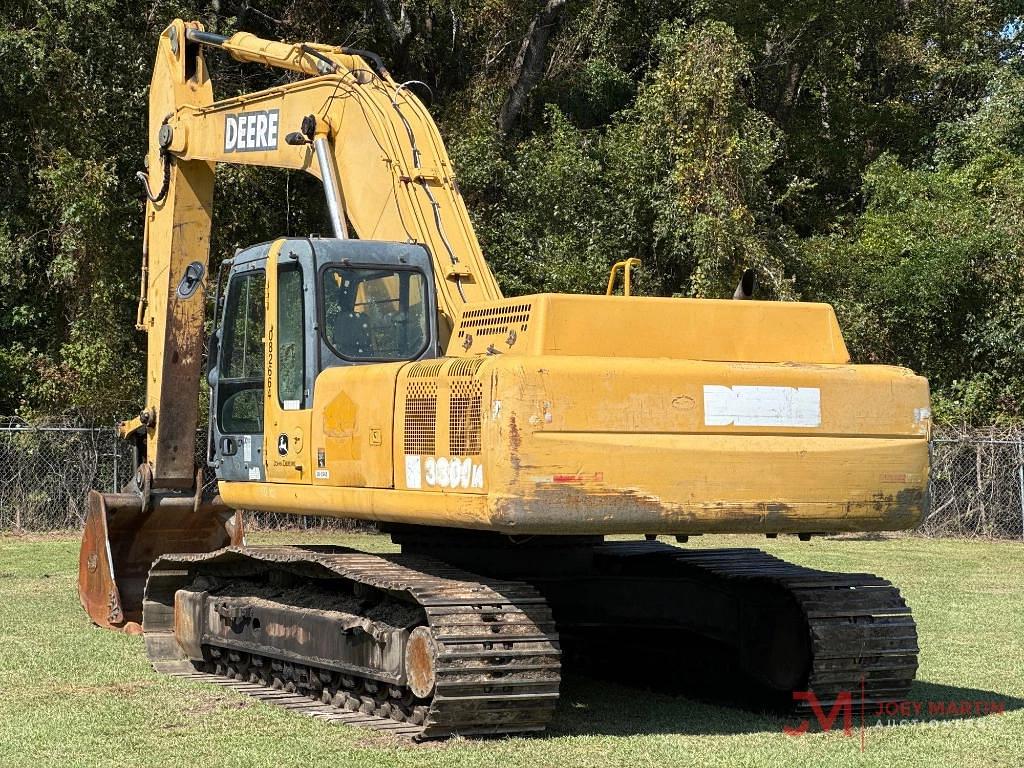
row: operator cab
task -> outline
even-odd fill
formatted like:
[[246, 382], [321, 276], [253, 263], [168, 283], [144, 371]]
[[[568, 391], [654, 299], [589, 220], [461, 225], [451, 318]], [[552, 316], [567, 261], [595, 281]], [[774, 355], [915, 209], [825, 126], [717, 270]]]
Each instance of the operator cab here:
[[439, 356], [435, 286], [430, 255], [423, 245], [344, 239], [295, 238], [263, 243], [241, 251], [227, 263], [218, 286], [214, 329], [211, 335], [208, 375], [210, 402], [208, 463], [216, 469], [218, 479], [230, 481], [268, 481], [263, 439], [270, 425], [275, 445], [269, 446], [275, 467], [289, 469], [298, 478], [309, 475], [308, 458], [304, 467], [303, 421], [308, 422], [317, 375], [328, 368], [409, 361]]

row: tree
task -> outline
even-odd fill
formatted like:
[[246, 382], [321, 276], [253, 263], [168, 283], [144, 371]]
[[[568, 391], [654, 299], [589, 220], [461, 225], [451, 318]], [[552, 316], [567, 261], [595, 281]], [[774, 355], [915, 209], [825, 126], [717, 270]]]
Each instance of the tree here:
[[[633, 255], [644, 260], [640, 289], [658, 295], [729, 296], [743, 267], [755, 268], [766, 298], [834, 300], [857, 360], [908, 364], [931, 378], [938, 413], [949, 419], [1022, 418], [1020, 271], [1022, 111], [1021, 66], [1024, 4], [1017, 0], [851, 0], [626, 2], [622, 0], [342, 0], [245, 0], [146, 2], [135, 0], [10, 0], [0, 7], [0, 158], [7, 183], [0, 197], [0, 413], [73, 410], [104, 420], [134, 412], [142, 400], [143, 335], [134, 332], [143, 196], [135, 178], [146, 144], [146, 93], [156, 36], [174, 17], [196, 18], [223, 35], [241, 29], [272, 38], [340, 43], [381, 52], [398, 80], [423, 80], [486, 254], [506, 292], [601, 290], [612, 262]], [[237, 247], [286, 234], [325, 231], [321, 193], [314, 180], [297, 173], [221, 165], [218, 174], [211, 268]], [[208, 54], [218, 98], [263, 88], [294, 76]]]
[[910, 168], [886, 153], [865, 172], [863, 192], [868, 206], [849, 234], [814, 238], [804, 243], [810, 269], [806, 279], [814, 295], [834, 300], [853, 354], [862, 361], [899, 363], [929, 374], [940, 419], [981, 422], [1002, 418], [1024, 418], [1024, 304], [1019, 287], [1024, 274], [1024, 76], [1015, 68], [1004, 68], [994, 77], [981, 108], [967, 118], [940, 125], [936, 149], [929, 161]]

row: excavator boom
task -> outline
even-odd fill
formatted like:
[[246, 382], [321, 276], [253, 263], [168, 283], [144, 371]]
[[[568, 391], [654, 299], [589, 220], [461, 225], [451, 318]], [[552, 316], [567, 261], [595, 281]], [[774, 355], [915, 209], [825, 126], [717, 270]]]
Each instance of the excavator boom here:
[[[263, 40], [245, 32], [226, 38], [203, 32], [198, 24], [175, 21], [161, 36], [150, 94], [149, 193], [163, 179], [155, 199], [148, 200], [145, 250], [149, 274], [142, 323], [151, 338], [147, 398], [149, 457], [157, 487], [189, 487], [194, 478], [192, 458], [180, 445], [191, 438], [197, 401], [190, 389], [176, 384], [198, 379], [203, 337], [202, 326], [212, 213], [213, 169], [220, 162], [305, 171], [323, 180], [336, 234], [346, 233], [363, 240], [422, 243], [433, 259], [443, 343], [465, 305], [499, 300], [502, 294], [482, 254], [437, 128], [410, 85], [395, 83], [383, 66], [347, 49], [308, 43], [290, 44]], [[239, 60], [305, 73], [311, 77], [265, 90], [215, 102], [202, 47], [217, 46]], [[173, 424], [160, 424], [157, 411], [165, 407], [175, 413]]]

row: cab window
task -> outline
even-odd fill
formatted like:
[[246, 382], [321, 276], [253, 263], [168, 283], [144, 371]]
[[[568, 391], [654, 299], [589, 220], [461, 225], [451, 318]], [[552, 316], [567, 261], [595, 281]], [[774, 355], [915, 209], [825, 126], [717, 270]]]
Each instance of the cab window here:
[[254, 434], [262, 432], [265, 316], [265, 273], [261, 270], [243, 273], [232, 278], [228, 291], [225, 312], [218, 387], [218, 418], [221, 432], [228, 434]]
[[303, 407], [304, 393], [304, 330], [303, 277], [301, 269], [298, 265], [281, 268], [278, 274], [278, 397], [283, 410], [297, 410]]
[[322, 325], [325, 340], [333, 352], [342, 358], [357, 361], [389, 361], [413, 359], [421, 355], [428, 343], [427, 286], [424, 273], [413, 269], [367, 268], [330, 265], [321, 272]]

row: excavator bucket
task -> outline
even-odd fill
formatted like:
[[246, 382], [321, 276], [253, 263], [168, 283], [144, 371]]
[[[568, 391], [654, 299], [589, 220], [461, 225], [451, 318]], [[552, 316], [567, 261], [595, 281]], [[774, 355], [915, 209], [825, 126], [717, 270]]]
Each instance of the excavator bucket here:
[[104, 494], [90, 490], [79, 564], [79, 597], [85, 610], [97, 625], [134, 634], [141, 632], [143, 591], [151, 564], [160, 556], [171, 553], [191, 553], [210, 552], [242, 541], [241, 516], [220, 502], [219, 497], [196, 505], [192, 498], [154, 498], [144, 511], [141, 498], [135, 494]]

